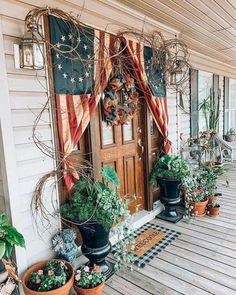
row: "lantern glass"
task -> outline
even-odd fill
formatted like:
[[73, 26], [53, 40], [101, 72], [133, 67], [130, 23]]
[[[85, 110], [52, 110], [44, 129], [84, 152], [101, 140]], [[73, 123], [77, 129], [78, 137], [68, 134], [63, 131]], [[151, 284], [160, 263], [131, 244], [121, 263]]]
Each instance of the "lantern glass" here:
[[43, 52], [43, 43], [41, 37], [31, 32], [27, 32], [24, 37], [21, 43], [21, 68], [33, 69], [40, 70], [38, 69], [43, 69], [44, 65]]

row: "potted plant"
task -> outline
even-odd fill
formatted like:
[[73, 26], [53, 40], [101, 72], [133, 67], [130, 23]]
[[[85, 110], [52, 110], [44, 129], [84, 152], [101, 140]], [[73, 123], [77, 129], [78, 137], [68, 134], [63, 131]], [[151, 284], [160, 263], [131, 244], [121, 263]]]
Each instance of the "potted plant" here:
[[220, 167], [202, 166], [200, 170], [199, 179], [199, 185], [205, 189], [206, 195], [209, 201], [209, 205], [214, 201], [216, 201], [217, 200], [219, 195], [222, 195], [218, 193], [217, 192], [217, 181], [219, 176], [223, 174], [224, 170], [222, 167]]
[[106, 278], [104, 274], [101, 271], [100, 267], [98, 266], [91, 267], [85, 266], [81, 266], [76, 272], [75, 276], [74, 287], [75, 290], [78, 295], [102, 295], [102, 293], [105, 283], [104, 283]]
[[227, 132], [225, 136], [225, 140], [229, 142], [235, 141], [236, 139], [236, 130], [234, 128], [230, 128]]
[[51, 260], [49, 261], [44, 261], [37, 263], [29, 268], [24, 274], [22, 280], [23, 290], [26, 295], [37, 295], [41, 294], [50, 295], [68, 295], [70, 290], [73, 285], [74, 279], [74, 273], [72, 265], [66, 261], [60, 260]]
[[104, 273], [108, 276], [112, 273], [113, 268], [111, 264], [105, 260], [106, 257], [111, 250], [111, 244], [109, 241], [109, 233], [114, 224], [122, 237], [126, 235], [127, 239], [123, 239], [120, 245], [123, 248], [122, 255], [116, 256], [117, 260], [116, 268], [118, 268], [122, 262], [130, 262], [133, 256], [126, 251], [126, 246], [131, 242], [132, 238], [130, 224], [127, 220], [130, 216], [127, 201], [122, 199], [118, 192], [119, 180], [114, 168], [109, 166], [103, 166], [101, 173], [105, 183], [99, 181], [87, 176], [81, 176], [74, 188], [74, 192], [66, 204], [61, 207], [61, 214], [63, 219], [69, 221], [78, 226], [83, 239], [83, 243], [81, 248], [82, 252], [89, 260], [89, 266], [99, 265]]
[[17, 229], [10, 224], [9, 218], [7, 214], [3, 212], [4, 213], [0, 213], [0, 283], [4, 282], [7, 278], [8, 277], [8, 273], [5, 268], [3, 261], [4, 260], [9, 260], [12, 254], [13, 247], [16, 246], [24, 247], [25, 245], [25, 241], [23, 235], [17, 231]]
[[192, 214], [193, 214], [200, 217], [205, 216], [206, 207], [208, 203], [208, 199], [205, 193], [200, 192], [196, 191], [197, 192], [192, 192], [191, 197], [190, 206]]
[[219, 215], [220, 207], [220, 205], [218, 201], [214, 201], [213, 203], [212, 201], [212, 204], [208, 206], [208, 215], [212, 217], [215, 217]]
[[180, 203], [180, 189], [183, 179], [189, 177], [190, 171], [188, 164], [184, 161], [178, 156], [165, 155], [159, 159], [155, 162], [153, 167], [151, 173], [150, 179], [153, 186], [160, 186], [160, 194], [162, 203], [165, 205], [165, 210], [158, 215], [159, 218], [167, 220], [173, 222], [179, 221], [182, 217], [182, 215], [179, 215], [176, 210], [177, 205]]

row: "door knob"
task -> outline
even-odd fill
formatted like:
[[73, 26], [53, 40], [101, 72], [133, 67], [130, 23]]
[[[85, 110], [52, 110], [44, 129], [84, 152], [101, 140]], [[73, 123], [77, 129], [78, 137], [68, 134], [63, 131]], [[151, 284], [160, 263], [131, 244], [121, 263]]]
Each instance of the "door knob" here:
[[139, 160], [143, 159], [142, 158], [142, 154], [144, 153], [144, 145], [143, 147], [141, 139], [138, 139], [137, 144], [138, 142], [138, 145], [141, 149], [141, 155], [139, 155]]

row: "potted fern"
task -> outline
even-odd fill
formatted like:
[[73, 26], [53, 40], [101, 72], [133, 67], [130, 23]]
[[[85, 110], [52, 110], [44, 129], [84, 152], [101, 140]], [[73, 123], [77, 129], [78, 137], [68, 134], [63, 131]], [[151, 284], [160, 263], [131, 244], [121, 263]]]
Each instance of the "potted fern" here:
[[180, 190], [183, 179], [189, 177], [190, 171], [188, 164], [184, 161], [178, 156], [174, 155], [170, 156], [171, 155], [165, 155], [156, 161], [152, 169], [150, 178], [151, 182], [154, 187], [160, 186], [160, 194], [162, 203], [165, 205], [165, 209], [162, 213], [157, 216], [160, 218], [168, 221], [175, 222], [179, 221], [182, 217], [182, 215], [178, 214], [176, 210], [177, 205], [180, 203]]
[[61, 207], [61, 212], [62, 218], [70, 221], [78, 226], [83, 239], [82, 252], [89, 260], [89, 266], [92, 267], [95, 265], [101, 266], [102, 272], [109, 276], [112, 271], [112, 265], [104, 259], [111, 252], [111, 244], [109, 241], [109, 234], [113, 225], [128, 238], [128, 239], [123, 240], [121, 247], [123, 247], [122, 255], [117, 257], [117, 262], [116, 266], [119, 267], [123, 260], [124, 262], [128, 262], [132, 259], [132, 255], [126, 252], [126, 246], [131, 240], [131, 229], [129, 223], [127, 220], [130, 216], [127, 202], [122, 199], [118, 192], [119, 180], [114, 168], [107, 166], [103, 166], [101, 173], [105, 183], [99, 181], [86, 176], [81, 176], [77, 184], [75, 185], [73, 194], [66, 204]]

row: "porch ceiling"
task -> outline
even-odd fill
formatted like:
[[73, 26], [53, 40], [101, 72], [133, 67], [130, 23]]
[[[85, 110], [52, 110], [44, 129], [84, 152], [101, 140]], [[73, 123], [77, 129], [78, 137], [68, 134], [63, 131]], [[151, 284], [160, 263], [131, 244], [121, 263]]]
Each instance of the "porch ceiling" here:
[[180, 38], [185, 41], [189, 48], [193, 50], [218, 60], [232, 67], [232, 66], [236, 67], [236, 0], [118, 0], [116, 1], [133, 9], [154, 20], [162, 23], [179, 31], [180, 33]]

